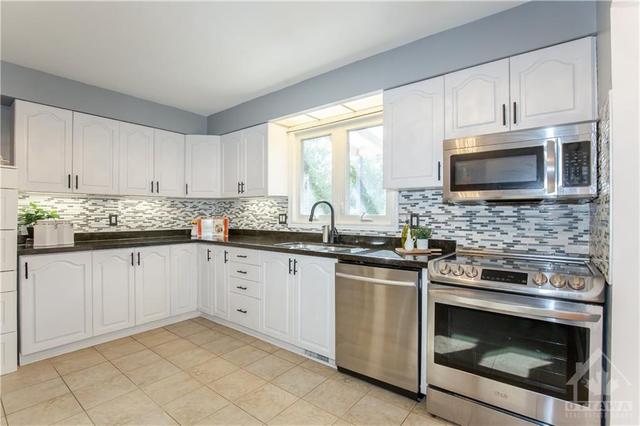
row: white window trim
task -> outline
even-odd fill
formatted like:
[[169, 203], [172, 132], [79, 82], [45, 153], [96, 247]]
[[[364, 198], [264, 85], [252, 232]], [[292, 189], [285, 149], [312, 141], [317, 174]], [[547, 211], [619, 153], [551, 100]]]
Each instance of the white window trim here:
[[[382, 114], [352, 119], [345, 122], [333, 123], [289, 134], [290, 157], [292, 166], [290, 169], [288, 211], [291, 227], [298, 228], [320, 230], [322, 225], [329, 224], [330, 220], [329, 215], [316, 215], [316, 219], [312, 222], [308, 222], [308, 216], [299, 214], [298, 208], [301, 179], [301, 155], [302, 147], [301, 140], [326, 135], [331, 132], [334, 137], [332, 141], [332, 199], [327, 201], [332, 203], [336, 212], [336, 228], [357, 229], [381, 231], [396, 231], [398, 227], [398, 196], [397, 191], [387, 190], [387, 211], [386, 220], [372, 221], [360, 221], [357, 216], [344, 214], [348, 202], [346, 193], [348, 178], [348, 147], [347, 134], [349, 130], [354, 130], [383, 124], [382, 119]], [[341, 181], [339, 185], [334, 184]]]

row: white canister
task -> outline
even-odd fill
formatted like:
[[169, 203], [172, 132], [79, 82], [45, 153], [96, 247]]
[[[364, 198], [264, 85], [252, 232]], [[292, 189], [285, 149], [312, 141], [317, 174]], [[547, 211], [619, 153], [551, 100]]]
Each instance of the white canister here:
[[35, 248], [42, 247], [47, 247], [56, 246], [58, 243], [58, 233], [55, 219], [43, 219], [38, 221], [34, 225], [34, 244], [33, 242]]
[[67, 246], [74, 246], [74, 235], [73, 224], [68, 220], [57, 220], [56, 222], [58, 237], [58, 245]]

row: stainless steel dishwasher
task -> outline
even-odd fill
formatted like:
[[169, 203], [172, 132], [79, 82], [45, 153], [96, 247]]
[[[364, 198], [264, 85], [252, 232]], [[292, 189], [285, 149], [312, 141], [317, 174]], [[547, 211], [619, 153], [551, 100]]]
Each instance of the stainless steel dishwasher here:
[[407, 396], [419, 397], [421, 320], [421, 282], [419, 270], [396, 269], [358, 264], [338, 263], [336, 267], [335, 295], [336, 303], [336, 364], [341, 371], [368, 379]]

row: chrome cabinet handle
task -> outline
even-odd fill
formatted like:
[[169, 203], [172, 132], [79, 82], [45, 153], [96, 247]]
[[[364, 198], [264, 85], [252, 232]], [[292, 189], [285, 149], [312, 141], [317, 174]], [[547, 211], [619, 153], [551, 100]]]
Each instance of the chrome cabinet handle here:
[[503, 126], [505, 126], [507, 125], [506, 118], [506, 104], [502, 104], [502, 122]]
[[516, 102], [513, 102], [513, 124], [517, 124], [517, 111]]
[[239, 270], [235, 271], [240, 274], [247, 274], [247, 272], [245, 271]]
[[209, 249], [207, 249], [207, 260], [210, 261], [211, 259], [211, 250]]
[[134, 266], [134, 254], [135, 253], [131, 252], [131, 266]]
[[247, 258], [247, 255], [242, 255], [238, 254], [237, 256], [236, 254], [236, 257], [241, 258]]
[[293, 274], [296, 275], [298, 271], [297, 268], [297, 263], [298, 263], [296, 259], [294, 259], [293, 264]]
[[289, 262], [288, 271], [290, 275], [292, 272], [292, 262], [293, 262], [291, 258], [289, 258]]
[[224, 263], [227, 263], [228, 261], [228, 251], [225, 250], [224, 253]]
[[156, 193], [159, 193], [159, 181], [156, 181]]
[[236, 309], [236, 311], [244, 314], [247, 314], [247, 311], [245, 310], [240, 309]]
[[248, 287], [238, 286], [236, 286], [236, 288], [244, 291], [248, 289]]
[[155, 182], [151, 181], [151, 193], [154, 193], [154, 183]]

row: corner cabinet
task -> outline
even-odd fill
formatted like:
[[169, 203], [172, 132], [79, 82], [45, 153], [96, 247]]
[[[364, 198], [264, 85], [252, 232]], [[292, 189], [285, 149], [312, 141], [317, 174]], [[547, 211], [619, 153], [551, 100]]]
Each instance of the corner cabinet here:
[[221, 136], [222, 186], [222, 197], [243, 197], [287, 195], [288, 159], [288, 152], [286, 146], [286, 132], [284, 128], [275, 124], [267, 123], [234, 132]]
[[435, 78], [385, 91], [383, 95], [384, 101], [384, 138], [383, 142], [384, 178], [384, 188], [389, 189], [404, 189], [438, 187], [442, 185], [442, 145], [444, 137], [444, 77]]
[[185, 142], [185, 194], [186, 198], [212, 198], [219, 197], [221, 193], [220, 152], [220, 137], [211, 135], [187, 135]]
[[136, 291], [136, 324], [138, 325], [166, 318], [170, 316], [170, 296], [171, 292], [170, 271], [170, 246], [157, 246], [140, 248], [136, 250], [134, 262], [136, 265], [135, 275]]
[[195, 244], [182, 244], [170, 246], [171, 266], [171, 316], [196, 311], [198, 303], [198, 285], [196, 249]]
[[21, 257], [20, 274], [20, 345], [22, 354], [29, 354], [81, 340], [92, 336], [92, 279], [91, 275], [92, 259], [90, 252], [83, 252], [28, 256]]

